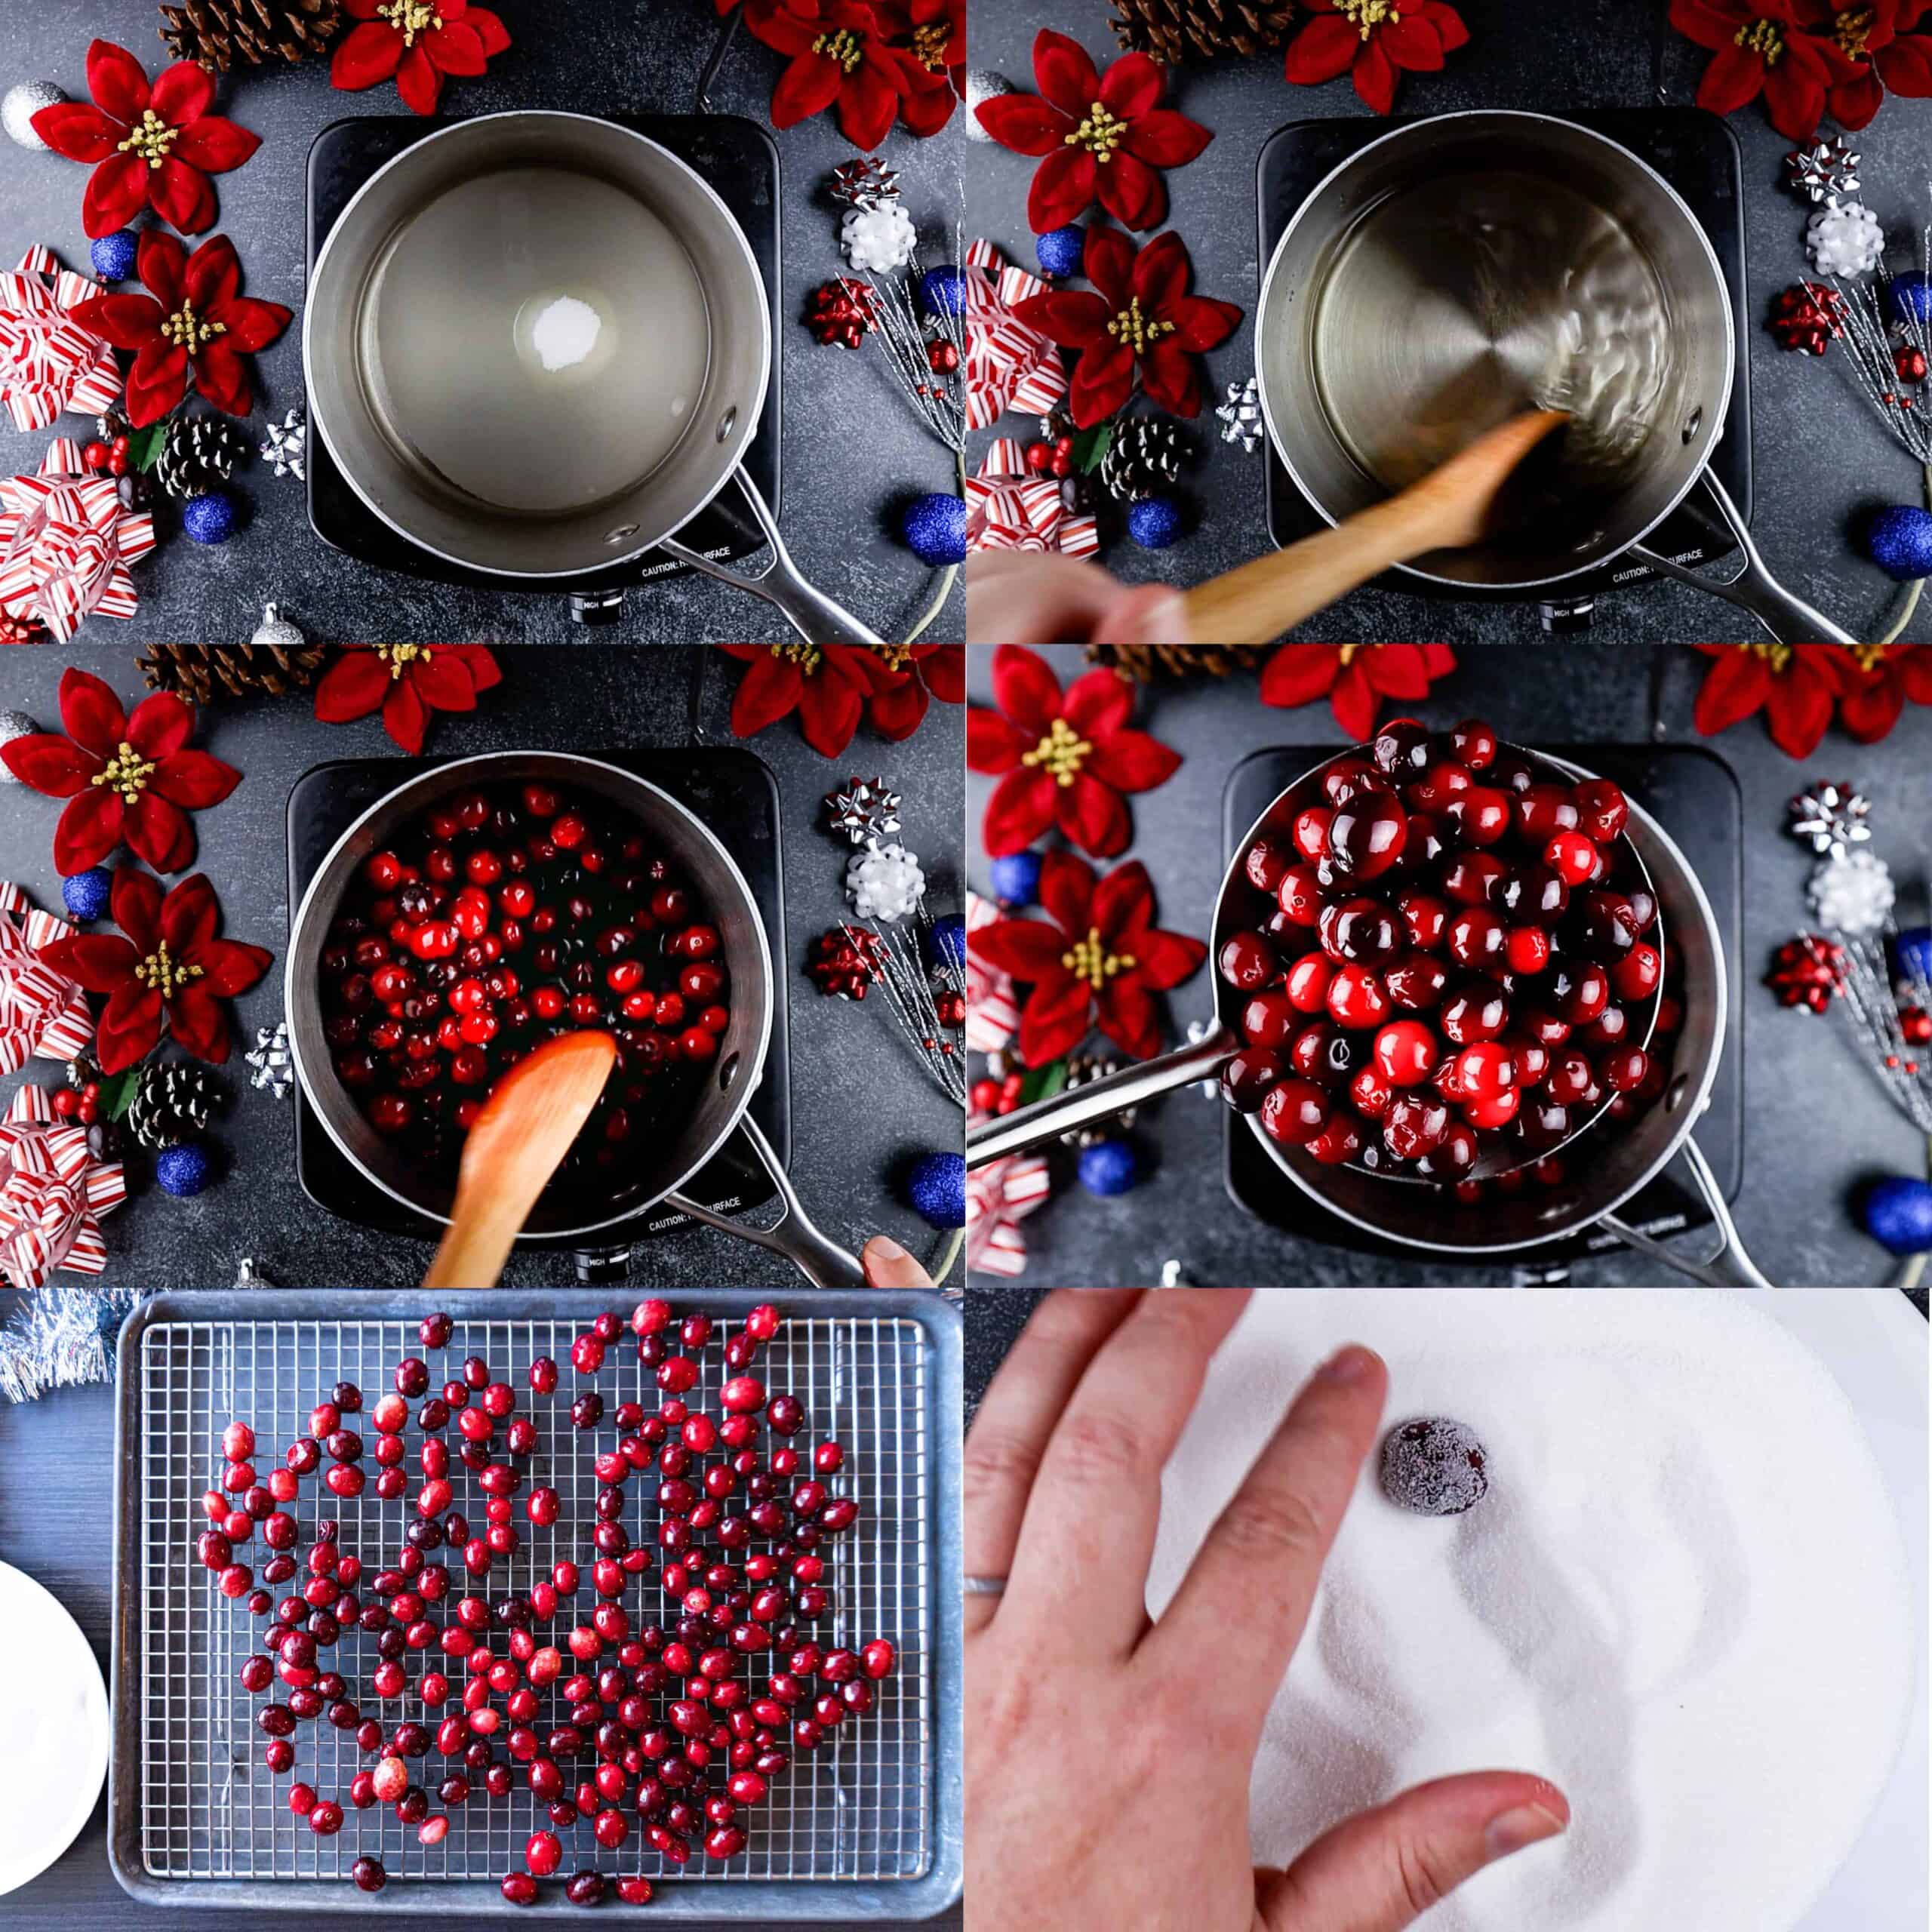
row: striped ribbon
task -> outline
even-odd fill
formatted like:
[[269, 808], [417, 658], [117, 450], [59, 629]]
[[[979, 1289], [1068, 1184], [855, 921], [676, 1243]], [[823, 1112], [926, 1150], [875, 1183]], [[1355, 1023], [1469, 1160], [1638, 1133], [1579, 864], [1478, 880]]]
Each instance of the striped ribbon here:
[[971, 242], [967, 251], [965, 389], [968, 427], [974, 430], [989, 427], [1010, 408], [1042, 415], [1058, 404], [1066, 394], [1069, 378], [1056, 345], [1044, 334], [1018, 320], [1011, 312], [1015, 304], [1048, 288], [1042, 279], [1008, 263], [992, 244], [983, 238]]
[[29, 249], [14, 271], [0, 271], [0, 391], [17, 430], [34, 432], [48, 426], [63, 410], [97, 415], [113, 405], [122, 386], [110, 345], [66, 312], [78, 304], [104, 293], [98, 283], [62, 266], [49, 248], [37, 245]]
[[1027, 1245], [1019, 1222], [1042, 1204], [1051, 1190], [1047, 1158], [1036, 1154], [1009, 1157], [969, 1172], [967, 1182], [968, 1227], [965, 1257], [968, 1269], [1011, 1278], [1024, 1272]]
[[0, 478], [0, 611], [45, 623], [57, 641], [64, 642], [90, 613], [125, 619], [134, 614], [138, 599], [127, 566], [146, 554], [156, 542], [151, 516], [129, 512], [121, 506], [112, 477], [84, 475], [78, 448], [71, 439], [57, 438], [50, 445], [38, 473]]
[[990, 445], [977, 474], [966, 479], [968, 546], [979, 551], [1020, 550], [1088, 557], [1100, 548], [1097, 518], [1091, 514], [1066, 512], [1057, 478], [1031, 474], [1026, 468], [1023, 445], [1014, 438], [998, 438]]
[[971, 934], [1003, 916], [998, 905], [969, 890], [967, 897], [966, 928], [968, 937], [965, 985], [968, 1006], [964, 1036], [968, 1051], [983, 1054], [997, 1051], [1011, 1039], [1019, 1026], [1020, 1013], [1011, 977], [972, 952]]
[[31, 1057], [66, 1061], [87, 1050], [94, 1032], [84, 992], [78, 985], [35, 956], [39, 948], [73, 933], [67, 922], [32, 906], [22, 888], [0, 880], [0, 1076], [17, 1071]]
[[106, 1251], [98, 1220], [122, 1202], [128, 1190], [121, 1164], [96, 1162], [88, 1152], [85, 1128], [55, 1122], [48, 1093], [38, 1086], [26, 1086], [17, 1091], [4, 1125], [0, 1124], [0, 1280], [22, 1291], [41, 1288], [56, 1268], [82, 1274], [100, 1274], [106, 1266]]

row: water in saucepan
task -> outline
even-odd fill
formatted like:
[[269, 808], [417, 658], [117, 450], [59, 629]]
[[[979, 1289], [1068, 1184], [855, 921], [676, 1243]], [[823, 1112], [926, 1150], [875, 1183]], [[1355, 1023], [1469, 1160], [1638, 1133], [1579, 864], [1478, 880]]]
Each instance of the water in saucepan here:
[[497, 509], [524, 514], [565, 515], [626, 492], [658, 468], [688, 432], [703, 389], [710, 350], [704, 291], [694, 264], [673, 232], [654, 211], [620, 186], [570, 169], [521, 166], [460, 182], [414, 214], [388, 242], [372, 276], [363, 314], [363, 352], [380, 409], [398, 441], [455, 488]]
[[1503, 170], [1449, 174], [1383, 200], [1360, 220], [1337, 249], [1320, 294], [1313, 342], [1315, 379], [1331, 426], [1360, 466], [1390, 491], [1405, 487], [1501, 420], [1532, 406], [1567, 410], [1573, 421], [1533, 458], [1508, 494], [1515, 520], [1613, 496], [1632, 479], [1658, 422], [1666, 420], [1674, 369], [1667, 296], [1654, 266], [1632, 232], [1589, 195], [1544, 177]]

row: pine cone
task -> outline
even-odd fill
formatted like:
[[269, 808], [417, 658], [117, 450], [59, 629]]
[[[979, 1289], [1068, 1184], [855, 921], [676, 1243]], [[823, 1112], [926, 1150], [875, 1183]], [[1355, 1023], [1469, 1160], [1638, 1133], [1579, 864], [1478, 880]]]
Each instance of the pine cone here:
[[226, 1100], [225, 1091], [214, 1078], [198, 1066], [183, 1063], [152, 1063], [143, 1071], [125, 1116], [127, 1130], [140, 1146], [156, 1151], [198, 1137], [205, 1131], [211, 1112]]
[[1155, 496], [1174, 485], [1189, 452], [1186, 440], [1176, 423], [1168, 417], [1140, 416], [1119, 423], [1100, 464], [1100, 481], [1110, 495], [1120, 502], [1130, 503]]
[[237, 65], [259, 66], [280, 61], [293, 64], [325, 52], [343, 24], [340, 0], [180, 0], [180, 4], [162, 5], [160, 35], [174, 57], [192, 60], [214, 72], [225, 72]]
[[220, 698], [260, 695], [278, 697], [310, 685], [325, 656], [325, 647], [313, 645], [261, 646], [220, 644], [165, 643], [152, 646], [137, 660], [149, 688], [168, 691], [204, 706]]
[[1251, 669], [1260, 663], [1269, 647], [1239, 646], [1123, 645], [1089, 644], [1085, 648], [1089, 661], [1108, 666], [1133, 682], [1146, 684], [1162, 675], [1180, 678], [1203, 675], [1223, 678], [1238, 670]]
[[177, 416], [171, 423], [154, 466], [155, 479], [171, 497], [184, 499], [217, 487], [228, 480], [236, 462], [246, 453], [249, 445], [245, 434], [228, 418], [220, 415]]
[[1142, 52], [1174, 67], [1228, 55], [1248, 57], [1281, 45], [1294, 18], [1295, 7], [1273, 0], [1115, 0], [1115, 17], [1111, 23], [1116, 39], [1125, 51]]

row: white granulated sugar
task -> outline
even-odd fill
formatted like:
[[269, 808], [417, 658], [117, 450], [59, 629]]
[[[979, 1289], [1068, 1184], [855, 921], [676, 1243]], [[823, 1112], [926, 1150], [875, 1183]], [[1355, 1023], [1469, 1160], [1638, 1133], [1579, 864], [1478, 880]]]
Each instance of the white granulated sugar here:
[[553, 298], [540, 309], [532, 323], [531, 343], [546, 370], [552, 371], [581, 364], [595, 348], [602, 325], [596, 309], [576, 297], [565, 295]]
[[1432, 1932], [1791, 1932], [1842, 1861], [1888, 1780], [1913, 1688], [1909, 1596], [1900, 1539], [1879, 1473], [1850, 1406], [1823, 1365], [1746, 1297], [1670, 1291], [1531, 1294], [1493, 1291], [1260, 1293], [1222, 1351], [1168, 1474], [1149, 1604], [1158, 1615], [1203, 1536], [1309, 1371], [1346, 1340], [1374, 1346], [1392, 1372], [1386, 1423], [1434, 1415], [1467, 1423], [1488, 1449], [1489, 1494], [1465, 1515], [1432, 1519], [1399, 1509], [1380, 1494], [1371, 1457], [1324, 1578], [1308, 1634], [1270, 1713], [1251, 1790], [1256, 1858], [1280, 1866], [1337, 1820], [1418, 1781], [1461, 1770], [1510, 1767], [1552, 1777], [1571, 1801], [1571, 1832], [1494, 1866], [1425, 1918]]

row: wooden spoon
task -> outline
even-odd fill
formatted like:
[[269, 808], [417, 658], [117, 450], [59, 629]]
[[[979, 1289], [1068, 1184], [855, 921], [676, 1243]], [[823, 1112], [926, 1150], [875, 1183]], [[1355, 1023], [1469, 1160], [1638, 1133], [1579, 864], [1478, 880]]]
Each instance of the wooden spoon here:
[[424, 1279], [425, 1287], [480, 1287], [495, 1285], [518, 1231], [595, 1105], [617, 1057], [617, 1042], [606, 1032], [580, 1030], [551, 1038], [516, 1064], [493, 1091], [469, 1131], [463, 1149], [450, 1225]]
[[1563, 411], [1526, 412], [1491, 430], [1409, 488], [1334, 528], [1209, 580], [1185, 594], [1189, 641], [1211, 644], [1267, 643], [1385, 569], [1435, 549], [1468, 546], [1481, 537], [1497, 491], [1531, 448], [1569, 418]]

